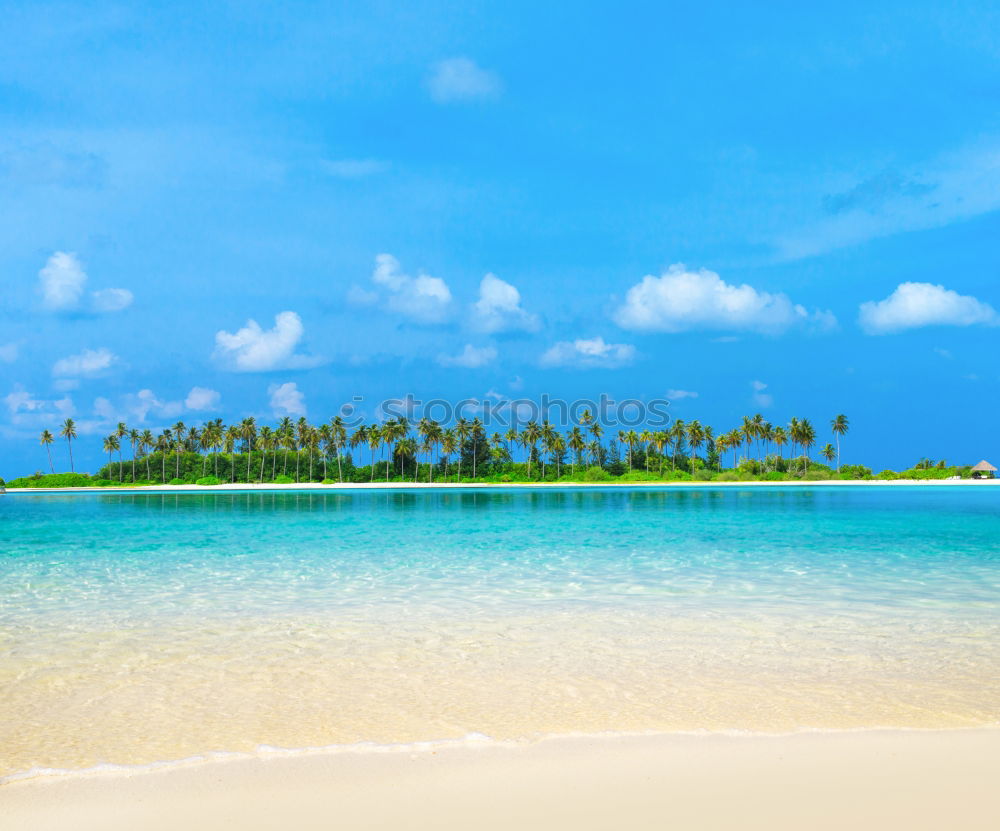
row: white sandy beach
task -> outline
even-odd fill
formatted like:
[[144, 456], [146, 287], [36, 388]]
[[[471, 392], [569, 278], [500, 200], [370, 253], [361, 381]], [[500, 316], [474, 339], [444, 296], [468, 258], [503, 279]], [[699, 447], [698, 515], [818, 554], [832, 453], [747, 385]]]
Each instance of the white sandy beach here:
[[0, 787], [0, 826], [11, 831], [173, 831], [177, 829], [366, 829], [689, 829], [994, 829], [1000, 812], [1000, 729], [953, 731], [851, 731], [777, 736], [674, 735], [552, 739], [520, 747], [481, 745], [389, 752], [351, 751], [330, 754], [209, 762], [158, 771], [37, 778]]

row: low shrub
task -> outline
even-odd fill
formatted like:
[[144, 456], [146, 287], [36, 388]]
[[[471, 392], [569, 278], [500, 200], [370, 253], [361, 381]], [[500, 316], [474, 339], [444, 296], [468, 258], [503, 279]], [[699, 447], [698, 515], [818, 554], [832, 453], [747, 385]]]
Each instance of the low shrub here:
[[100, 478], [96, 479], [92, 479], [90, 482], [90, 486], [103, 487], [109, 487], [114, 486], [118, 484], [118, 482], [105, 478]]
[[886, 469], [878, 473], [874, 478], [881, 480], [894, 480], [900, 478], [900, 476], [898, 472], [888, 469]]
[[294, 484], [294, 480], [293, 478], [283, 474], [276, 477], [274, 481], [275, 484]]
[[169, 483], [171, 485], [182, 485], [186, 484], [185, 480], [181, 478], [175, 477], [170, 480]]
[[41, 472], [37, 472], [31, 476], [15, 478], [7, 483], [8, 488], [52, 488], [75, 487], [84, 487], [92, 485], [92, 481], [88, 474], [79, 473], [42, 474]]
[[823, 481], [830, 480], [832, 476], [829, 470], [816, 469], [807, 471], [802, 478], [808, 481]]
[[195, 481], [195, 484], [201, 486], [213, 486], [221, 484], [221, 479], [215, 476], [209, 476], [201, 477]]
[[709, 470], [700, 468], [696, 469], [692, 477], [693, 481], [711, 481], [715, 478], [716, 474]]
[[784, 481], [787, 479], [787, 475], [780, 471], [770, 471], [759, 478], [764, 481]]
[[335, 480], [328, 478], [324, 478], [321, 482], [321, 484], [326, 485], [336, 484], [336, 480]]
[[740, 481], [740, 477], [733, 471], [723, 471], [716, 476], [716, 481], [725, 482], [733, 482]]
[[872, 477], [872, 470], [864, 465], [857, 464], [841, 465], [840, 476], [841, 479], [867, 479]]
[[584, 474], [584, 481], [589, 482], [606, 482], [612, 479], [611, 475], [601, 467], [594, 466], [587, 469]]

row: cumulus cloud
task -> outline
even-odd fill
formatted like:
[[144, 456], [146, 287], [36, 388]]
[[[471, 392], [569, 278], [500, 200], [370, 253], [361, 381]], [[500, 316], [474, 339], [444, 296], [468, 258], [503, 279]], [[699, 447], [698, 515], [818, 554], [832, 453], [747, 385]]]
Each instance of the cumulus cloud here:
[[322, 169], [332, 177], [344, 179], [358, 179], [384, 172], [390, 167], [387, 162], [371, 159], [342, 159], [340, 160], [326, 160], [321, 163]]
[[533, 331], [538, 330], [539, 322], [537, 316], [526, 311], [521, 305], [521, 295], [516, 287], [488, 272], [480, 283], [478, 300], [472, 305], [470, 324], [477, 331], [492, 333], [517, 329]]
[[19, 353], [19, 344], [17, 342], [0, 345], [0, 362], [5, 363], [12, 363], [17, 360]]
[[477, 348], [467, 343], [460, 354], [452, 356], [442, 354], [438, 356], [438, 361], [441, 365], [450, 367], [479, 368], [495, 360], [498, 354], [497, 350], [491, 346]]
[[49, 257], [45, 265], [39, 272], [39, 285], [44, 309], [55, 312], [66, 312], [81, 311], [101, 314], [121, 311], [131, 305], [134, 299], [132, 293], [126, 289], [119, 288], [101, 289], [90, 293], [86, 301], [84, 297], [88, 277], [76, 255], [72, 253], [57, 251]]
[[428, 80], [428, 89], [433, 100], [438, 103], [451, 103], [493, 97], [502, 92], [502, 82], [497, 74], [479, 67], [473, 60], [465, 57], [457, 57], [438, 62], [433, 66], [431, 75]]
[[203, 387], [195, 386], [189, 392], [184, 402], [185, 407], [189, 410], [198, 411], [212, 410], [218, 407], [222, 397], [218, 391]]
[[233, 333], [221, 330], [215, 336], [214, 358], [226, 369], [241, 372], [262, 372], [280, 369], [306, 368], [318, 365], [319, 359], [310, 356], [295, 354], [295, 350], [304, 333], [304, 327], [298, 314], [291, 311], [283, 311], [275, 316], [273, 329], [264, 330], [254, 319], [249, 319], [244, 327]]
[[666, 391], [666, 396], [668, 400], [680, 400], [686, 398], [698, 398], [698, 392], [679, 389], [670, 389]]
[[88, 349], [78, 354], [69, 356], [59, 360], [53, 365], [52, 374], [57, 377], [66, 377], [73, 378], [98, 376], [107, 370], [118, 361], [117, 356], [105, 347], [97, 349]]
[[100, 313], [111, 313], [121, 311], [131, 305], [134, 299], [132, 292], [126, 289], [118, 288], [110, 288], [92, 292], [91, 297], [93, 310]]
[[412, 276], [403, 271], [399, 262], [394, 256], [384, 253], [376, 256], [372, 279], [375, 286], [375, 292], [353, 286], [348, 293], [348, 301], [360, 305], [381, 303], [387, 310], [421, 323], [436, 323], [444, 321], [450, 314], [452, 306], [452, 295], [445, 281], [439, 278], [423, 274]]
[[44, 427], [51, 429], [59, 421], [75, 414], [74, 404], [69, 396], [54, 400], [40, 399], [20, 385], [15, 385], [13, 389], [3, 400], [9, 414], [11, 424], [15, 427], [34, 430]]
[[992, 306], [971, 296], [959, 294], [940, 285], [917, 282], [906, 282], [899, 285], [891, 295], [880, 301], [872, 301], [861, 304], [859, 312], [859, 324], [869, 334], [884, 334], [902, 331], [906, 329], [934, 325], [968, 326], [977, 324], [1000, 325], [1000, 317]]
[[58, 251], [51, 255], [45, 265], [38, 273], [44, 308], [54, 311], [58, 311], [74, 309], [79, 305], [88, 276], [83, 270], [75, 254]]
[[269, 401], [275, 417], [292, 416], [305, 416], [307, 411], [304, 394], [298, 390], [296, 382], [287, 382], [282, 384], [273, 384], [268, 387]]
[[659, 277], [648, 275], [627, 291], [624, 303], [613, 313], [614, 320], [625, 329], [642, 331], [677, 332], [694, 329], [746, 330], [771, 333], [781, 332], [793, 326], [807, 324], [823, 329], [831, 328], [837, 324], [831, 312], [809, 312], [782, 293], [774, 294], [757, 290], [747, 284], [737, 285], [728, 284], [716, 273], [705, 269], [690, 271], [682, 264], [675, 264]]
[[750, 382], [753, 390], [751, 398], [752, 402], [759, 408], [770, 408], [773, 404], [773, 396], [765, 391], [769, 385], [758, 380], [754, 380]]
[[608, 368], [616, 368], [632, 362], [636, 354], [635, 348], [631, 345], [606, 343], [601, 336], [591, 339], [579, 339], [572, 341], [557, 342], [542, 355], [540, 363], [545, 367]]

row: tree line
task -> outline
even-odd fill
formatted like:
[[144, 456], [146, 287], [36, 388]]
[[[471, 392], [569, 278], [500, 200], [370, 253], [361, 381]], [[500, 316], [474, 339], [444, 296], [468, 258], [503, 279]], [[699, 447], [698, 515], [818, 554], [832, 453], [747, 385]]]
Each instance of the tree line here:
[[[460, 481], [505, 476], [536, 481], [577, 475], [578, 469], [615, 475], [644, 471], [646, 475], [673, 478], [721, 473], [731, 452], [732, 469], [755, 475], [807, 473], [818, 433], [809, 419], [792, 418], [786, 426], [774, 426], [760, 414], [744, 417], [739, 425], [721, 433], [697, 420], [675, 420], [663, 430], [640, 428], [607, 433], [605, 426], [587, 410], [571, 428], [562, 432], [545, 420], [490, 434], [479, 418], [444, 425], [428, 418], [411, 421], [401, 418], [349, 428], [340, 416], [318, 425], [285, 417], [274, 425], [259, 425], [252, 416], [227, 426], [220, 418], [195, 427], [180, 422], [155, 434], [150, 430], [131, 428], [122, 421], [102, 442], [108, 461], [96, 478], [127, 482], [195, 481], [209, 477], [221, 482], [330, 481]], [[830, 440], [819, 449], [820, 456], [840, 469], [840, 440], [850, 431], [848, 418], [841, 413], [829, 421]], [[79, 439], [74, 419], [66, 418], [57, 434], [66, 442], [71, 472], [75, 472], [72, 443]], [[52, 446], [57, 438], [47, 429], [39, 436], [53, 474]]]

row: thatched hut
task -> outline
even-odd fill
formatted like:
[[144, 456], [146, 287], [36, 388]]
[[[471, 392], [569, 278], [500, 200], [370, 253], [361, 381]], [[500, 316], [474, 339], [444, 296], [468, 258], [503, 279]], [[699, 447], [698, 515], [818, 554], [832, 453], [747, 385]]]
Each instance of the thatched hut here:
[[982, 460], [974, 466], [971, 469], [972, 478], [981, 479], [986, 478], [991, 479], [995, 477], [996, 467], [984, 460]]

